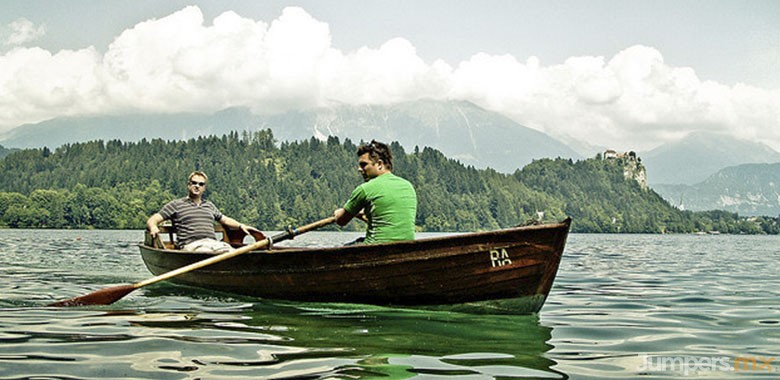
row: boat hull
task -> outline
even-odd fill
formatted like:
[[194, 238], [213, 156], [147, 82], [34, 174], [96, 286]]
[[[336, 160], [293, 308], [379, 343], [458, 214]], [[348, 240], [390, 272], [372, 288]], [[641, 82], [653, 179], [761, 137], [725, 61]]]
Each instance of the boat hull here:
[[[531, 226], [394, 243], [324, 248], [280, 248], [252, 252], [171, 278], [171, 282], [267, 299], [313, 302], [359, 303], [380, 305], [437, 307], [441, 305], [484, 308], [514, 312], [534, 312], [540, 309], [550, 290], [561, 259], [570, 224], [569, 219], [561, 223]], [[153, 274], [158, 275], [213, 256], [206, 253], [194, 253], [155, 248], [141, 244], [140, 248], [143, 261]]]

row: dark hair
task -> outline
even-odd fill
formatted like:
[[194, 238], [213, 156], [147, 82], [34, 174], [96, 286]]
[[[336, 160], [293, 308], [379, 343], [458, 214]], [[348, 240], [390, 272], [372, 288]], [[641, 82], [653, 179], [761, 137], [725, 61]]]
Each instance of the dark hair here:
[[364, 154], [368, 153], [371, 160], [375, 162], [381, 160], [388, 170], [392, 171], [392, 154], [390, 148], [386, 144], [373, 140], [368, 144], [363, 144], [358, 147], [357, 154], [358, 157]]

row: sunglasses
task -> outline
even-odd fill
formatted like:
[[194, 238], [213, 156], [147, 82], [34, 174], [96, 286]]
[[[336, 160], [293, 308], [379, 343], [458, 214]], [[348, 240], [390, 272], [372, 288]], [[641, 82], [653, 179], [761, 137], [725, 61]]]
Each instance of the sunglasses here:
[[205, 182], [191, 181], [190, 180], [190, 185], [203, 187], [207, 184]]

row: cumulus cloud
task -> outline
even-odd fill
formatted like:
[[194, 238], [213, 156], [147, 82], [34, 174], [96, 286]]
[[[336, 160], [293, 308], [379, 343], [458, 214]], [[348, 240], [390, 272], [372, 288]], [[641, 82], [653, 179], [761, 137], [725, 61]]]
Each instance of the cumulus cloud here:
[[743, 85], [729, 86], [699, 79], [693, 69], [685, 67], [671, 67], [664, 62], [662, 54], [655, 48], [638, 45], [625, 49], [608, 61], [601, 57], [572, 57], [562, 64], [542, 67], [534, 57], [522, 64], [511, 57], [492, 57], [479, 54], [464, 62], [452, 73], [457, 84], [455, 94], [497, 111], [503, 112], [522, 124], [538, 129], [567, 142], [578, 141], [622, 149], [646, 150], [694, 131], [707, 130], [763, 142], [780, 149], [780, 91], [763, 89]]
[[0, 130], [64, 115], [145, 112], [214, 112], [228, 107], [245, 106], [260, 114], [335, 104], [382, 104], [426, 98], [467, 100], [510, 117], [520, 123], [568, 142], [577, 141], [620, 149], [644, 150], [685, 133], [706, 128], [766, 142], [780, 150], [780, 91], [740, 85], [730, 86], [699, 79], [692, 68], [669, 66], [658, 49], [639, 45], [626, 48], [611, 58], [590, 56], [572, 57], [562, 63], [544, 66], [536, 56], [522, 59], [513, 56], [476, 53], [470, 59], [453, 65], [444, 61], [426, 62], [419, 57], [411, 40], [394, 38], [377, 47], [367, 47], [345, 52], [332, 46], [329, 26], [296, 7], [287, 8], [271, 23], [249, 19], [228, 11], [208, 23], [198, 7], [188, 7], [168, 16], [139, 23], [119, 35], [103, 54], [92, 48], [54, 53], [38, 48], [15, 47], [0, 56]]
[[3, 45], [10, 46], [16, 46], [25, 44], [33, 41], [45, 35], [45, 25], [36, 25], [30, 21], [24, 18], [19, 18], [8, 25], [4, 27], [0, 28], [0, 39]]

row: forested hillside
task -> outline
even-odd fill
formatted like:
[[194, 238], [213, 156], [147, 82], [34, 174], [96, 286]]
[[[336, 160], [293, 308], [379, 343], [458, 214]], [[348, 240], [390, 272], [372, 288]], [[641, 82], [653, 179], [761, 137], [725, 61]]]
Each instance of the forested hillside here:
[[[306, 223], [328, 216], [344, 203], [352, 189], [362, 181], [356, 169], [356, 144], [333, 137], [324, 142], [315, 139], [277, 144], [270, 130], [180, 141], [144, 140], [134, 143], [116, 141], [69, 144], [55, 149], [31, 149], [13, 152], [0, 162], [0, 225], [11, 227], [53, 228], [143, 228], [145, 219], [170, 199], [185, 196], [187, 175], [194, 170], [203, 170], [210, 176], [206, 197], [216, 203], [224, 213], [267, 230]], [[573, 162], [569, 160], [539, 160], [512, 175], [466, 167], [429, 147], [406, 153], [399, 144], [393, 143], [395, 173], [410, 180], [416, 187], [419, 202], [417, 224], [420, 231], [471, 231], [513, 226], [534, 219], [542, 212], [546, 221], [560, 220], [569, 215], [574, 218], [573, 230], [585, 232], [688, 232], [717, 229], [723, 232], [777, 233], [775, 220], [746, 221], [730, 213], [693, 213], [676, 210], [654, 193], [623, 177], [623, 168], [610, 162], [595, 159]], [[356, 222], [348, 228], [359, 229], [364, 227]]]
[[546, 159], [535, 161], [514, 174], [515, 178], [529, 187], [565, 201], [564, 212], [578, 222], [576, 231], [585, 232], [655, 232], [659, 233], [704, 232], [715, 231], [733, 233], [778, 233], [778, 227], [776, 218], [740, 218], [738, 214], [722, 211], [693, 212], [680, 210], [673, 207], [655, 192], [648, 188], [644, 188], [635, 180], [625, 178], [626, 162], [622, 159], [604, 160], [597, 158], [573, 162], [565, 159]]
[[[352, 189], [362, 181], [356, 169], [356, 145], [349, 141], [341, 143], [336, 137], [324, 142], [315, 139], [276, 145], [270, 131], [167, 142], [159, 140], [124, 143], [117, 141], [84, 143], [65, 145], [52, 151], [45, 148], [20, 151], [8, 156], [0, 164], [3, 175], [0, 181], [0, 220], [11, 227], [143, 228], [143, 221], [171, 198], [185, 196], [187, 175], [194, 170], [204, 170], [209, 176], [209, 187], [206, 196], [217, 204], [224, 213], [264, 228], [271, 229], [313, 221], [329, 215], [346, 201]], [[408, 155], [399, 144], [393, 144], [395, 173], [408, 179], [416, 186], [419, 200], [417, 224], [425, 231], [466, 231], [511, 226], [528, 220], [539, 210], [547, 210], [549, 218], [564, 219], [561, 202], [542, 193], [531, 190], [507, 175], [465, 167], [429, 147]]]
[[0, 145], [0, 159], [1, 159], [6, 156], [12, 152], [16, 150], [17, 149], [11, 149], [3, 147], [5, 146]]

